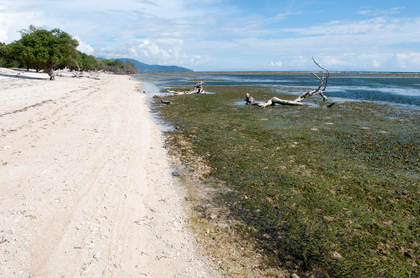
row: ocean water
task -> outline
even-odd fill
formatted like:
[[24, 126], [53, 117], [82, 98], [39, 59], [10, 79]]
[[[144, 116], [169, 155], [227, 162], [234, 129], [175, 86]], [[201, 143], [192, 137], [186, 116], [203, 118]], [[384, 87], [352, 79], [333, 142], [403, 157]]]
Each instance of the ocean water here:
[[[309, 74], [287, 74], [241, 73], [237, 74], [229, 73], [185, 73], [181, 74], [140, 74], [135, 76], [135, 79], [143, 83], [141, 90], [153, 95], [161, 92], [165, 92], [168, 87], [175, 86], [184, 86], [191, 89], [199, 81], [204, 82], [204, 86], [227, 86], [250, 85], [267, 86], [269, 91], [276, 92], [287, 92], [293, 95], [299, 95], [309, 90], [316, 89], [319, 83], [315, 76]], [[338, 101], [354, 100], [365, 101], [377, 101], [409, 106], [420, 109], [420, 78], [397, 75], [371, 75], [343, 74], [341, 75], [331, 75], [328, 81], [328, 85], [325, 94], [331, 102]]]

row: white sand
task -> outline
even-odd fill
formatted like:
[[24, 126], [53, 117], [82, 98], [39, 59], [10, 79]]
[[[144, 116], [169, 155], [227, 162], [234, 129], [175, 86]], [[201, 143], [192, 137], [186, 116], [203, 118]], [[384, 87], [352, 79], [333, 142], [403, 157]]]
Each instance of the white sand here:
[[[186, 227], [186, 212], [184, 206], [184, 193], [171, 174], [170, 164], [163, 145], [161, 134], [149, 113], [145, 95], [138, 92], [139, 83], [129, 80], [128, 76], [101, 75], [100, 79], [57, 77], [57, 81], [48, 81], [48, 75], [22, 72], [18, 79], [15, 72], [0, 67], [0, 277], [218, 277], [208, 266], [206, 259], [200, 256], [193, 236]], [[24, 76], [42, 79], [29, 79]]]

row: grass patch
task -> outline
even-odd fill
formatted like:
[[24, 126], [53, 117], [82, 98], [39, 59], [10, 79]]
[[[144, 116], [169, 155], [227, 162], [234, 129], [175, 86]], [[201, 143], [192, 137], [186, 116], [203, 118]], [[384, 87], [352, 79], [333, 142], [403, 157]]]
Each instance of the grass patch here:
[[[420, 203], [420, 125], [420, 111], [372, 102], [350, 102], [338, 103], [329, 109], [318, 97], [304, 101], [313, 105], [302, 107], [270, 107], [263, 109], [238, 104], [248, 92], [258, 100], [267, 100], [273, 95], [264, 93], [267, 87], [245, 86], [206, 87], [207, 91], [218, 92], [213, 95], [193, 95], [170, 97], [173, 105], [155, 106], [162, 118], [176, 126], [176, 131], [167, 133], [171, 145], [185, 164], [189, 164], [194, 171], [194, 156], [207, 165], [201, 176], [228, 190], [220, 190], [214, 197], [216, 203], [227, 208], [227, 213], [242, 224], [236, 226], [237, 232], [248, 240], [253, 239], [271, 260], [267, 260], [268, 264], [307, 276], [324, 277], [420, 277], [420, 271]], [[290, 99], [294, 97], [280, 94], [280, 98]]]

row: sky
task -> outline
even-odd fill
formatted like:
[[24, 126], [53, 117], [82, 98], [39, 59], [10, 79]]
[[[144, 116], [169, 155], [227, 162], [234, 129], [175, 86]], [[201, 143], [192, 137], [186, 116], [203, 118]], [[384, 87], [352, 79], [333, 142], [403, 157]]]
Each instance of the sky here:
[[49, 30], [57, 28], [68, 33], [79, 41], [78, 50], [101, 58], [132, 58], [147, 64], [174, 65], [185, 67], [198, 71], [312, 71], [317, 69], [312, 60], [312, 56], [321, 65], [332, 71], [369, 71], [420, 72], [420, 0], [414, 0], [263, 0], [77, 0], [0, 0], [0, 42], [9, 43], [20, 39], [20, 30], [27, 29], [32, 25]]

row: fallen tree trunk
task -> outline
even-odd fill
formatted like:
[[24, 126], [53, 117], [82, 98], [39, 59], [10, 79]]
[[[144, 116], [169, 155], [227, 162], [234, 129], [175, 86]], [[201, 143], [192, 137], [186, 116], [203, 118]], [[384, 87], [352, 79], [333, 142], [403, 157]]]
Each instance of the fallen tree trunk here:
[[268, 102], [262, 103], [256, 103], [254, 98], [248, 93], [246, 95], [245, 102], [246, 100], [246, 105], [256, 105], [260, 107], [272, 106], [276, 104], [284, 105], [299, 106], [304, 105], [303, 103], [296, 101], [289, 100], [285, 100], [275, 97], [272, 98], [267, 101]]
[[272, 98], [267, 101], [268, 102], [263, 103], [259, 103], [258, 106], [264, 108], [268, 106], [273, 106], [276, 104], [294, 106], [300, 106], [304, 105], [304, 104], [298, 101], [295, 101], [285, 100], [275, 97]]
[[198, 82], [192, 90], [188, 91], [178, 91], [166, 90], [172, 95], [182, 95], [199, 94], [203, 94], [205, 92], [202, 85], [204, 83], [202, 82]]
[[312, 58], [313, 62], [322, 69], [326, 71], [325, 75], [321, 79], [316, 73], [312, 73], [319, 81], [319, 86], [314, 90], [309, 91], [304, 93], [294, 100], [286, 100], [275, 97], [273, 97], [264, 103], [256, 103], [254, 98], [247, 92], [245, 100], [247, 105], [255, 105], [264, 108], [268, 106], [273, 106], [276, 104], [294, 106], [298, 106], [305, 105], [301, 101], [308, 97], [318, 94], [323, 98], [323, 102], [324, 101], [328, 100], [324, 93], [328, 82], [329, 75], [329, 71], [321, 66], [315, 61], [313, 57]]

